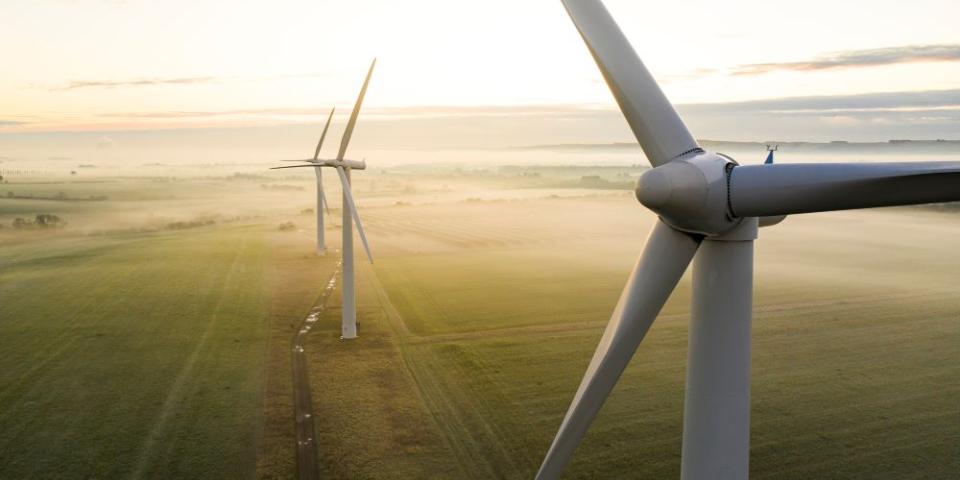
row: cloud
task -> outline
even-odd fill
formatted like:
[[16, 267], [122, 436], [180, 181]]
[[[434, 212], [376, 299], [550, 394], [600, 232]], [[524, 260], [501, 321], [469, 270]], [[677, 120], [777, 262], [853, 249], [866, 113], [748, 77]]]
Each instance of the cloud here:
[[793, 97], [723, 103], [677, 105], [678, 110], [694, 131], [703, 137], [746, 140], [761, 138], [781, 138], [793, 140], [840, 140], [873, 141], [894, 138], [941, 138], [960, 139], [960, 89], [949, 90], [890, 92], [850, 95]]
[[275, 108], [253, 109], [234, 109], [210, 111], [170, 111], [148, 112], [124, 112], [99, 114], [98, 117], [111, 118], [131, 118], [154, 119], [187, 118], [201, 118], [240, 115], [324, 115], [329, 114], [329, 108]]
[[207, 76], [185, 77], [150, 78], [127, 79], [121, 80], [74, 80], [64, 85], [48, 89], [52, 91], [63, 91], [87, 88], [144, 87], [149, 86], [178, 85], [197, 85], [215, 83], [227, 81], [252, 82], [265, 82], [283, 80], [318, 78], [329, 77], [327, 73], [308, 72], [254, 77], [221, 77]]
[[942, 44], [940, 45], [920, 45], [861, 50], [842, 51], [804, 61], [792, 62], [751, 64], [735, 67], [732, 72], [735, 75], [758, 75], [776, 71], [815, 71], [839, 68], [853, 68], [916, 62], [943, 62], [960, 61], [960, 44]]
[[[564, 117], [589, 115], [597, 111], [610, 112], [612, 107], [599, 107], [578, 105], [557, 104], [551, 105], [487, 106], [410, 106], [375, 108], [365, 109], [365, 115], [412, 118], [488, 117], [559, 116]], [[330, 113], [329, 107], [313, 108], [277, 108], [245, 109], [233, 109], [201, 111], [116, 112], [99, 114], [101, 118], [151, 119], [181, 119], [235, 116], [324, 116]], [[338, 110], [344, 115], [349, 110]]]
[[[677, 108], [692, 131], [700, 138], [735, 140], [823, 140], [878, 141], [893, 138], [935, 139], [960, 139], [960, 89], [947, 90], [891, 92], [850, 95], [791, 97], [722, 103], [678, 104]], [[561, 104], [485, 106], [429, 106], [369, 108], [364, 111], [359, 145], [382, 148], [495, 148], [504, 146], [570, 143], [605, 143], [632, 142], [632, 135], [615, 103], [589, 105]], [[305, 138], [314, 136], [329, 112], [329, 105], [318, 107], [271, 107], [193, 111], [164, 110], [103, 113], [87, 124], [57, 126], [44, 130], [52, 135], [85, 131], [90, 145], [106, 134], [127, 149], [148, 132], [152, 135], [169, 135], [169, 141], [175, 143], [184, 138], [208, 138], [274, 137], [287, 132], [301, 132]], [[20, 128], [10, 128], [2, 134], [10, 138], [23, 133]], [[349, 112], [349, 108], [338, 109], [340, 126]]]
[[99, 81], [79, 80], [71, 81], [67, 85], [51, 89], [52, 90], [72, 90], [84, 88], [102, 88], [133, 87], [167, 85], [178, 85], [201, 84], [210, 83], [216, 81], [216, 78], [207, 76], [209, 77], [189, 77], [167, 78], [147, 78], [126, 80], [110, 81]]
[[0, 127], [4, 127], [19, 126], [26, 124], [23, 122], [11, 120], [4, 120], [0, 119]]
[[960, 110], [960, 89], [945, 90], [917, 91], [909, 92], [887, 92], [851, 95], [791, 97], [735, 102], [708, 104], [688, 104], [677, 106], [682, 111], [700, 114], [737, 112], [742, 113], [809, 114], [832, 114], [881, 113]]

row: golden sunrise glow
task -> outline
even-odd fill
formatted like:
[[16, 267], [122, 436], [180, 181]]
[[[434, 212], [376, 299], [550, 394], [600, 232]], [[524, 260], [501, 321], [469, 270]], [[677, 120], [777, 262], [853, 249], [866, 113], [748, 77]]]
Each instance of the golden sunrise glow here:
[[[8, 66], [0, 82], [0, 129], [12, 131], [261, 125], [298, 121], [332, 105], [346, 108], [351, 103], [370, 58], [380, 58], [368, 101], [370, 108], [436, 105], [611, 105], [612, 99], [559, 2], [553, 0], [468, 2], [433, 0], [401, 2], [383, 0], [267, 2], [166, 2], [81, 0], [77, 1], [7, 2], [0, 6], [0, 53]], [[924, 59], [894, 64], [803, 71], [778, 70], [752, 75], [733, 74], [742, 65], [805, 61], [838, 52], [905, 46], [960, 43], [954, 20], [960, 16], [960, 3], [947, 0], [925, 0], [914, 2], [736, 2], [644, 2], [609, 0], [607, 5], [674, 103], [719, 102], [778, 97], [960, 88], [960, 62]]]

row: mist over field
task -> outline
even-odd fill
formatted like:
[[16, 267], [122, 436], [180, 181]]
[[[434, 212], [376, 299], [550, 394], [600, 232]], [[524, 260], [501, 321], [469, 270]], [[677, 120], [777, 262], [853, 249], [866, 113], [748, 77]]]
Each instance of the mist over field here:
[[[234, 130], [0, 134], [4, 155], [0, 160], [0, 174], [6, 178], [0, 189], [5, 204], [0, 213], [0, 224], [8, 225], [17, 215], [50, 212], [60, 212], [70, 219], [68, 231], [91, 233], [202, 218], [236, 218], [269, 215], [298, 203], [310, 209], [312, 177], [306, 170], [268, 170], [280, 160], [309, 157], [309, 152], [277, 146], [295, 144], [310, 145], [316, 126], [248, 129], [244, 134]], [[361, 154], [370, 168], [356, 179], [364, 205], [380, 205], [394, 202], [455, 201], [473, 198], [491, 199], [580, 194], [579, 188], [589, 192], [628, 192], [648, 162], [636, 143], [571, 143], [507, 145], [501, 139], [484, 148], [369, 148]], [[917, 140], [876, 142], [778, 142], [777, 163], [951, 160], [960, 157], [960, 141]], [[760, 164], [766, 156], [766, 143], [703, 140], [704, 147], [733, 156], [740, 164]], [[335, 189], [336, 179], [327, 176], [327, 187]], [[51, 146], [45, 142], [56, 140], [61, 143]]]
[[[158, 477], [288, 478], [294, 470], [289, 340], [335, 270], [341, 231], [340, 188], [334, 175], [326, 175], [328, 256], [314, 255], [315, 198], [313, 173], [308, 169], [268, 170], [283, 158], [306, 158], [317, 130], [312, 126], [248, 131], [143, 132], [1, 135], [0, 238], [0, 364], [0, 476]], [[483, 148], [357, 148], [369, 169], [353, 173], [354, 189], [376, 264], [357, 259], [360, 339], [339, 341], [339, 289], [315, 325], [307, 347], [321, 473], [335, 478], [528, 478], [536, 471], [655, 217], [635, 200], [633, 186], [648, 163], [633, 143], [508, 143], [502, 140]], [[960, 291], [957, 286], [960, 211], [954, 204], [792, 216], [776, 227], [761, 229], [757, 249], [752, 476], [756, 478], [900, 478], [920, 472], [929, 479], [949, 475], [957, 462], [951, 439], [960, 423], [953, 399], [960, 393]], [[571, 478], [623, 477], [639, 470], [658, 478], [677, 476], [690, 285], [683, 280], [569, 467]], [[957, 142], [782, 143], [776, 162], [948, 160], [957, 158]], [[761, 163], [767, 152], [763, 142], [702, 142], [747, 164]], [[67, 139], [49, 148], [54, 134]]]

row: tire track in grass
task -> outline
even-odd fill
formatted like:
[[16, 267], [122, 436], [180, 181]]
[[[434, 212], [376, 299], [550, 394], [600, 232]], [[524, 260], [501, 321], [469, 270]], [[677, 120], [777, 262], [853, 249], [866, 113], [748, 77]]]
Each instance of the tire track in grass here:
[[[35, 339], [20, 345], [25, 349], [44, 348], [45, 354], [42, 359], [34, 361], [19, 377], [0, 388], [0, 403], [8, 406], [7, 411], [0, 415], [0, 420], [4, 420], [15, 410], [9, 407], [19, 403], [20, 399], [13, 400], [16, 396], [21, 398], [30, 391], [17, 390], [21, 387], [33, 389], [41, 388], [46, 377], [39, 373], [48, 366], [59, 360], [71, 346], [77, 342], [78, 338], [74, 331], [82, 315], [92, 315], [104, 308], [99, 292], [84, 292], [80, 306], [74, 309], [69, 318], [62, 319], [59, 323], [59, 327], [55, 335], [37, 335]], [[136, 273], [138, 269], [134, 264], [125, 269], [121, 276], [113, 278], [115, 284], [124, 283]], [[70, 267], [74, 268], [85, 268], [101, 257], [93, 255], [86, 258], [82, 263]], [[105, 290], [113, 289], [113, 284], [96, 287]], [[69, 284], [73, 279], [66, 279], [64, 284]], [[60, 291], [69, 290], [64, 288], [53, 288]], [[28, 383], [32, 383], [32, 387], [24, 386]], [[66, 298], [57, 301], [66, 302]]]
[[181, 400], [183, 390], [187, 382], [193, 375], [198, 360], [216, 326], [219, 322], [221, 308], [226, 300], [225, 292], [232, 281], [241, 259], [248, 251], [249, 231], [242, 238], [240, 246], [236, 250], [230, 268], [225, 276], [220, 289], [220, 295], [213, 313], [207, 323], [204, 331], [170, 388], [161, 408], [160, 413], [144, 442], [130, 478], [135, 479], [143, 478], [155, 447], [175, 411], [175, 407]]
[[[398, 339], [398, 346], [406, 369], [416, 385], [418, 395], [459, 463], [462, 478], [502, 478], [521, 471], [509, 452], [509, 446], [503, 442], [503, 434], [482, 415], [468, 415], [481, 409], [476, 398], [451, 398], [452, 388], [443, 381], [437, 373], [444, 369], [444, 360], [427, 345], [417, 346], [408, 342], [418, 337], [411, 333], [406, 323], [384, 289], [375, 271], [368, 267], [364, 269], [364, 276], [369, 279], [377, 295], [381, 308], [388, 319], [388, 323]], [[463, 404], [469, 404], [469, 408], [464, 411]], [[478, 434], [484, 440], [477, 440]]]
[[[363, 268], [364, 277], [370, 278], [382, 310], [387, 318], [387, 322], [398, 341], [397, 345], [406, 371], [414, 383], [419, 400], [425, 406], [438, 431], [442, 433], [445, 442], [456, 458], [460, 471], [464, 478], [488, 478], [493, 475], [493, 471], [485, 470], [482, 475], [474, 467], [474, 462], [468, 451], [467, 445], [456, 435], [452, 435], [444, 417], [439, 412], [441, 408], [445, 411], [454, 409], [448, 398], [443, 395], [436, 382], [428, 383], [422, 379], [430, 376], [428, 372], [422, 372], [419, 364], [412, 359], [412, 355], [407, 344], [407, 340], [411, 335], [410, 330], [387, 295], [375, 272], [370, 272], [368, 268]], [[453, 417], [453, 421], [459, 425], [459, 420]]]
[[[438, 372], [455, 368], [456, 376], [469, 376], [471, 372], [461, 367], [452, 367], [447, 359], [432, 349], [431, 345], [455, 345], [459, 342], [484, 338], [520, 335], [567, 334], [579, 335], [589, 330], [602, 329], [605, 321], [577, 322], [559, 325], [539, 325], [434, 335], [421, 335], [410, 331], [406, 322], [391, 301], [374, 271], [369, 276], [382, 308], [398, 338], [404, 364], [417, 386], [419, 395], [442, 432], [461, 466], [465, 478], [497, 478], [515, 475], [523, 470], [510, 453], [510, 443], [504, 432], [486, 420], [496, 408], [478, 397], [449, 395], [457, 388], [446, 384]], [[881, 311], [896, 305], [910, 304], [949, 297], [951, 292], [944, 290], [917, 292], [912, 290], [892, 293], [880, 299], [875, 295], [860, 295], [801, 302], [773, 302], [757, 307], [755, 314], [774, 315], [789, 311], [801, 314], [812, 312], [839, 314], [852, 310], [873, 307]], [[688, 312], [661, 315], [660, 321], [682, 321], [689, 317]], [[489, 445], [483, 449], [477, 445]], [[848, 407], [853, 410], [862, 406]]]
[[311, 480], [319, 478], [318, 461], [318, 455], [316, 443], [309, 375], [304, 347], [306, 337], [313, 325], [325, 311], [327, 301], [336, 286], [336, 279], [340, 272], [342, 262], [338, 262], [336, 267], [317, 302], [305, 318], [291, 342], [292, 346], [291, 360], [293, 381], [294, 415], [296, 438], [296, 461], [299, 480]]

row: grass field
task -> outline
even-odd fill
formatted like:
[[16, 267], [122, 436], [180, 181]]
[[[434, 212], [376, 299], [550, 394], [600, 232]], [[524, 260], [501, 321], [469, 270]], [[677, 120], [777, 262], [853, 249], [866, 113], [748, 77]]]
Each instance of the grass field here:
[[[122, 239], [78, 241], [67, 245], [34, 244], [3, 250], [3, 351], [0, 444], [4, 464], [0, 469], [12, 478], [57, 477], [66, 472], [84, 472], [98, 478], [151, 478], [221, 472], [226, 477], [235, 477], [249, 471], [259, 427], [257, 419], [261, 384], [259, 369], [264, 350], [263, 256], [267, 250], [262, 234], [255, 226], [236, 226], [181, 235], [136, 236]], [[203, 258], [203, 268], [198, 268], [197, 258]]]
[[[222, 211], [237, 203], [236, 184], [221, 189], [219, 203], [207, 185], [188, 182], [157, 188], [154, 181], [125, 180], [111, 184], [111, 200], [95, 202], [51, 202], [40, 200], [4, 200], [0, 207], [0, 218], [51, 211], [69, 220], [67, 228], [54, 231], [0, 231], [0, 352], [0, 478], [289, 478], [293, 471], [293, 433], [290, 402], [289, 341], [295, 326], [316, 299], [317, 287], [333, 269], [333, 261], [312, 255], [311, 236], [278, 232], [275, 218], [220, 218], [216, 224], [180, 230], [158, 228], [156, 218], [183, 220]], [[71, 195], [102, 194], [101, 183], [72, 185]], [[20, 184], [7, 187], [40, 195], [35, 187]], [[116, 233], [103, 234], [89, 228], [116, 227]], [[179, 197], [179, 203], [157, 199]]]
[[[240, 177], [214, 170], [207, 177], [5, 184], [16, 195], [108, 196], [103, 202], [0, 198], [0, 222], [50, 212], [66, 218], [67, 228], [52, 231], [0, 229], [0, 460], [0, 478], [292, 478], [295, 473], [289, 341], [333, 270], [336, 257], [313, 254], [310, 179]], [[357, 177], [358, 198], [377, 264], [359, 263], [360, 340], [339, 341], [339, 290], [307, 341], [321, 473], [328, 478], [531, 478], [551, 441], [652, 222], [627, 191], [581, 188], [575, 179], [598, 169], [528, 178], [515, 174], [447, 172], [425, 179], [401, 169]], [[895, 209], [792, 217], [779, 227], [762, 230], [757, 247], [753, 365], [752, 478], [952, 478], [960, 468], [960, 305], [958, 224], [955, 212]], [[678, 476], [690, 280], [683, 280], [584, 441], [568, 471], [570, 478], [669, 478]], [[329, 219], [328, 241], [335, 249], [339, 240], [337, 210]], [[279, 232], [278, 223], [295, 221], [295, 232]], [[293, 185], [303, 190], [263, 188], [263, 184]]]
[[[382, 282], [390, 299], [361, 305], [362, 333], [357, 343], [326, 343], [314, 369], [332, 372], [316, 381], [314, 398], [337, 415], [318, 417], [318, 429], [333, 432], [320, 447], [342, 478], [409, 478], [411, 456], [395, 458], [400, 442], [371, 441], [396, 437], [405, 425], [422, 424], [414, 438], [437, 451], [429, 457], [443, 466], [428, 476], [447, 478], [531, 478], [549, 445], [591, 355], [652, 220], [627, 197], [607, 197], [478, 203], [454, 208], [440, 206], [367, 212], [369, 232], [379, 253], [377, 265], [363, 279], [362, 297], [375, 297], [375, 283]], [[751, 474], [753, 478], [952, 478], [960, 467], [960, 411], [955, 400], [960, 392], [960, 258], [955, 249], [960, 227], [954, 215], [906, 209], [793, 217], [776, 229], [763, 229], [757, 247], [753, 365]], [[568, 471], [570, 478], [674, 478], [678, 477], [690, 280], [683, 281], [585, 439]], [[329, 311], [326, 320], [330, 329], [337, 325], [336, 311]], [[384, 388], [382, 378], [394, 378], [402, 387]], [[387, 401], [404, 406], [402, 413], [382, 406]], [[590, 216], [603, 211], [601, 223]]]

